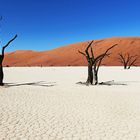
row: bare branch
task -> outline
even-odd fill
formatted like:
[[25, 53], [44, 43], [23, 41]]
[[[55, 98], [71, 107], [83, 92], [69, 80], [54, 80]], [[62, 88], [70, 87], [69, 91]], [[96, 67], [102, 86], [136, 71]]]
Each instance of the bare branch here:
[[118, 58], [119, 62], [123, 64], [124, 63], [122, 59], [119, 57]]
[[115, 47], [117, 44], [114, 45], [109, 48], [102, 54], [95, 58], [95, 63], [96, 63], [101, 59], [102, 59], [106, 56], [108, 51]]
[[91, 51], [92, 59], [94, 60], [95, 59], [94, 56], [92, 47], [91, 46]]
[[125, 63], [126, 63], [126, 67], [127, 66], [129, 62], [130, 62], [132, 57], [131, 57], [129, 53], [127, 53], [127, 57]]
[[88, 53], [89, 46], [90, 48], [93, 42], [93, 39], [88, 45], [85, 51], [87, 55], [88, 58], [90, 58], [89, 51]]
[[137, 60], [137, 58], [136, 58], [131, 62], [129, 64], [128, 69], [133, 65], [134, 66]]
[[95, 58], [94, 63], [96, 63], [106, 55], [105, 53], [104, 53], [100, 55]]
[[91, 59], [90, 61], [90, 56], [88, 50], [90, 46], [91, 48], [91, 44], [94, 42], [92, 40], [88, 45], [85, 50], [85, 53], [78, 50], [78, 52], [86, 57], [87, 61], [89, 61], [90, 63]]
[[86, 56], [86, 54], [78, 50], [79, 53], [85, 56]]
[[6, 45], [2, 47], [2, 55], [4, 55], [4, 51], [6, 47], [8, 47], [9, 44], [17, 38], [17, 35], [15, 35]]
[[5, 48], [13, 41], [17, 38], [17, 34], [4, 46], [2, 47]]
[[122, 63], [125, 67], [126, 64], [125, 55], [124, 55], [121, 53], [117, 54], [119, 55], [119, 61], [120, 59]]
[[134, 58], [139, 57], [136, 55], [131, 56], [129, 57], [130, 61]]
[[98, 74], [99, 68], [104, 57], [110, 55], [108, 54], [107, 54], [100, 59], [99, 60], [97, 63], [98, 63], [97, 69], [96, 70]]
[[119, 44], [116, 44], [112, 46], [105, 51], [105, 54], [107, 54], [107, 52]]
[[[108, 54], [108, 51], [112, 49], [116, 46], [118, 45], [116, 44], [112, 46], [106, 50], [104, 54], [102, 54], [101, 58], [99, 60], [97, 68], [97, 73], [98, 73], [100, 65], [101, 65], [101, 63], [105, 56], [109, 56], [111, 54]], [[96, 61], [95, 63], [97, 63]]]

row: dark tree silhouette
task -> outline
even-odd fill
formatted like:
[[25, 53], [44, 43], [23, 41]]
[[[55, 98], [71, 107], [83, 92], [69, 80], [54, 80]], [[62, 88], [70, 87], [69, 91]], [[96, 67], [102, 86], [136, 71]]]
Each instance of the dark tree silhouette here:
[[[11, 40], [7, 42], [7, 44], [2, 47], [2, 54], [0, 56], [0, 86], [1, 86], [5, 85], [3, 83], [4, 74], [3, 73], [3, 68], [2, 64], [4, 59], [4, 54], [5, 48], [9, 46], [10, 43], [16, 39], [17, 35], [15, 35]], [[0, 16], [0, 22], [2, 20], [2, 16]]]
[[[88, 63], [88, 77], [86, 83], [87, 85], [91, 84], [96, 85], [98, 84], [98, 74], [99, 68], [102, 62], [102, 61], [105, 57], [110, 55], [108, 52], [118, 44], [116, 44], [114, 45], [109, 48], [103, 53], [99, 55], [96, 57], [94, 55], [92, 47], [93, 42], [92, 40], [89, 44], [88, 42], [88, 46], [86, 47], [85, 52], [82, 52], [78, 50], [79, 53], [86, 57], [86, 59]], [[89, 54], [89, 50], [90, 48], [90, 52]]]
[[138, 57], [137, 55], [130, 55], [129, 53], [125, 54], [120, 53], [117, 55], [119, 55], [118, 59], [120, 63], [122, 63], [124, 67], [124, 69], [130, 69], [131, 67], [132, 66], [136, 66], [136, 64]]
[[16, 39], [17, 35], [15, 35], [14, 38], [11, 39], [6, 45], [2, 47], [2, 54], [0, 56], [0, 86], [1, 86], [5, 85], [3, 83], [4, 74], [3, 73], [3, 68], [2, 63], [4, 59], [4, 54], [5, 48], [9, 46], [10, 43]]

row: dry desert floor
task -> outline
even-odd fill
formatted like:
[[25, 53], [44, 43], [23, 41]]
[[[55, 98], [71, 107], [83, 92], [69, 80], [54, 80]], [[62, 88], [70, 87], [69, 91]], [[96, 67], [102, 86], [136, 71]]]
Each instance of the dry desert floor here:
[[4, 68], [5, 78], [4, 76], [5, 87], [0, 87], [0, 140], [140, 140], [140, 67], [135, 67], [129, 70], [125, 70], [121, 67], [101, 67], [99, 74], [99, 81], [102, 82], [110, 81], [114, 80], [115, 85], [109, 85], [88, 86], [79, 84], [75, 84], [80, 81], [86, 81], [87, 75], [87, 67], [20, 67], [8, 67]]

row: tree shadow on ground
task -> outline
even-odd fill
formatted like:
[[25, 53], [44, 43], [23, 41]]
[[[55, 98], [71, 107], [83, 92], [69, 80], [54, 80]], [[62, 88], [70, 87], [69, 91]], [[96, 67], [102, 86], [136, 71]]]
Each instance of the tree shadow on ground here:
[[39, 82], [34, 82], [20, 83], [4, 83], [4, 87], [8, 87], [21, 86], [27, 85], [30, 86], [36, 86], [49, 87], [51, 87], [57, 85], [55, 83], [57, 82], [49, 82], [41, 81], [37, 81]]
[[127, 85], [127, 83], [125, 82], [121, 82], [123, 81], [116, 82], [113, 80], [111, 81], [107, 81], [99, 83], [99, 85], [106, 85], [110, 86], [115, 85]]
[[[101, 82], [94, 86], [103, 85], [111, 86], [114, 85], [124, 85], [122, 86], [126, 85], [124, 86], [129, 85], [124, 81], [115, 82], [114, 80], [109, 81]], [[88, 86], [90, 85], [85, 82], [77, 82], [76, 84], [84, 85]]]

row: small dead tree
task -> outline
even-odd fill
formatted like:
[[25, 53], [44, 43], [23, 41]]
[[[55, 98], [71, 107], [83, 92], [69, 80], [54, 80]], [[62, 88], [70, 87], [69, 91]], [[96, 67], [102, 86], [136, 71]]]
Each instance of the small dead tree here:
[[3, 83], [4, 74], [3, 73], [3, 66], [2, 65], [4, 58], [5, 55], [4, 54], [5, 48], [9, 46], [10, 43], [16, 39], [17, 35], [15, 35], [6, 45], [2, 47], [2, 54], [0, 56], [0, 86], [1, 86], [5, 85]]
[[118, 55], [119, 57], [118, 58], [119, 62], [123, 64], [125, 70], [126, 69], [130, 69], [132, 65], [133, 66], [136, 66], [136, 64], [138, 57], [137, 55], [130, 55], [129, 53], [125, 54], [119, 53]]
[[[4, 55], [5, 48], [9, 46], [10, 43], [14, 41], [17, 37], [17, 35], [15, 35], [11, 40], [7, 42], [7, 44], [2, 47], [2, 54], [0, 54], [0, 86], [3, 86], [4, 85], [3, 80], [4, 76], [3, 71], [3, 65], [2, 64], [4, 59], [5, 53]], [[0, 22], [2, 19], [2, 15], [0, 18]]]
[[[98, 84], [98, 74], [99, 68], [102, 62], [102, 61], [105, 57], [110, 55], [108, 52], [118, 44], [116, 44], [114, 45], [109, 48], [103, 53], [99, 55], [96, 57], [94, 55], [92, 47], [93, 41], [91, 41], [88, 45], [85, 50], [85, 52], [82, 52], [78, 50], [79, 53], [86, 57], [86, 59], [88, 63], [88, 77], [86, 83], [87, 85], [91, 84], [96, 85]], [[90, 52], [89, 54], [89, 50], [90, 48]]]

